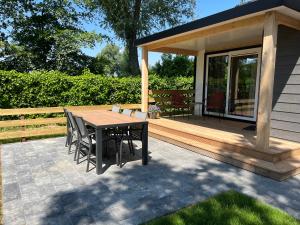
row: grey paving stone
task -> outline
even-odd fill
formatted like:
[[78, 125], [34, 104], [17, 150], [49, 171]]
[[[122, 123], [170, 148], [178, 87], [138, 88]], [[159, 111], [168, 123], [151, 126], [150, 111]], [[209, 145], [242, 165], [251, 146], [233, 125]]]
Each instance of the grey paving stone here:
[[21, 197], [20, 189], [19, 188], [19, 184], [17, 183], [12, 183], [8, 184], [5, 184], [3, 187], [3, 193], [4, 191], [3, 196], [4, 202], [7, 202], [18, 199]]
[[95, 222], [93, 217], [86, 211], [88, 210], [84, 210], [84, 211], [77, 212], [73, 212], [69, 213], [68, 214], [71, 220], [72, 224], [78, 225], [82, 225], [91, 224]]
[[11, 214], [4, 216], [4, 224], [22, 225], [26, 224], [25, 216], [23, 215], [18, 215]]
[[2, 181], [3, 185], [7, 184], [16, 183], [18, 182], [17, 177], [16, 175], [12, 175], [10, 176], [6, 176], [2, 177]]
[[[203, 156], [152, 138], [149, 139], [149, 147], [151, 159], [148, 166], [141, 166], [141, 156], [140, 143], [136, 141], [137, 154], [136, 158], [124, 157], [129, 160], [122, 169], [114, 165], [110, 165], [103, 175], [97, 176], [94, 169], [90, 173], [85, 173], [86, 165], [85, 161], [77, 165], [73, 160], [73, 154], [67, 154], [67, 150], [64, 146], [65, 138], [53, 138], [28, 142], [3, 145], [2, 153], [4, 196], [4, 224], [41, 225], [50, 224], [61, 225], [99, 224], [103, 225], [118, 224], [138, 224], [181, 208], [204, 200], [218, 193], [232, 189], [247, 194], [272, 205], [280, 208], [300, 219], [300, 175], [283, 182], [277, 182]], [[114, 162], [113, 159], [104, 163]]]

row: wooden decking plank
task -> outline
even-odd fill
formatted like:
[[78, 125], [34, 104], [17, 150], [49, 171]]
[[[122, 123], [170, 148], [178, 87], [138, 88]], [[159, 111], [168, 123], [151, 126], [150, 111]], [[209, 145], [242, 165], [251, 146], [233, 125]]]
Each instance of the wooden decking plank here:
[[[161, 119], [155, 120], [149, 120], [150, 124], [153, 124], [177, 130], [191, 134], [200, 136], [217, 141], [234, 145], [237, 145], [241, 147], [253, 149], [259, 151], [261, 150], [255, 149], [255, 143], [252, 143], [256, 140], [254, 139], [250, 141], [242, 134], [240, 134], [209, 128], [199, 125], [190, 124], [182, 122], [170, 120], [171, 119]], [[288, 151], [298, 149], [300, 149], [300, 144], [287, 141], [278, 139], [271, 139], [271, 147], [267, 153], [278, 154], [284, 151]]]
[[150, 124], [150, 128], [152, 128], [172, 134], [177, 135], [180, 139], [183, 137], [187, 138], [193, 141], [195, 141], [199, 143], [207, 144], [209, 145], [219, 149], [219, 151], [223, 151], [226, 150], [231, 152], [235, 152], [257, 158], [262, 159], [268, 161], [278, 161], [278, 159], [273, 156], [274, 155], [263, 153], [265, 152], [258, 152], [248, 148], [230, 144], [218, 141], [216, 141], [210, 138], [205, 138], [205, 137], [187, 133], [180, 131], [158, 126], [156, 125]]
[[217, 141], [234, 145], [238, 145], [242, 147], [253, 148], [254, 148], [253, 144], [252, 143], [245, 139], [240, 135], [233, 133], [229, 133], [225, 131], [217, 130], [209, 128], [196, 125], [188, 124], [183, 122], [173, 121], [165, 119], [161, 119], [157, 120], [152, 120], [149, 122], [157, 125], [166, 127], [171, 128], [175, 130], [179, 130], [183, 132], [195, 135], [201, 136], [208, 139], [212, 139], [215, 141]]
[[151, 136], [164, 140], [170, 143], [184, 147], [190, 150], [198, 152], [221, 161], [223, 161], [248, 170], [279, 180], [283, 180], [292, 175], [294, 175], [300, 172], [300, 158], [299, 156], [293, 159], [289, 159], [276, 163], [269, 162], [240, 154], [239, 153], [229, 152], [224, 149], [219, 149], [218, 147], [186, 138], [184, 137], [165, 132], [159, 129], [155, 129], [150, 127], [149, 131]]

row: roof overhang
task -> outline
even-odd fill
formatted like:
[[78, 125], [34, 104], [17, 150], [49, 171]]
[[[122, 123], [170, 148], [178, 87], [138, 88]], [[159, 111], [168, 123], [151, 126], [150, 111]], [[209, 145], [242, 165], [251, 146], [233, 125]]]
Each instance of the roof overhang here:
[[149, 36], [136, 41], [137, 46], [146, 48], [150, 51], [171, 53], [187, 55], [197, 55], [198, 51], [202, 50], [211, 51], [217, 51], [225, 49], [243, 47], [245, 46], [258, 45], [262, 43], [263, 26], [264, 22], [265, 14], [271, 11], [275, 11], [279, 24], [283, 24], [300, 30], [300, 1], [290, 0], [258, 0], [241, 6], [236, 7], [220, 13], [201, 19], [161, 32]]

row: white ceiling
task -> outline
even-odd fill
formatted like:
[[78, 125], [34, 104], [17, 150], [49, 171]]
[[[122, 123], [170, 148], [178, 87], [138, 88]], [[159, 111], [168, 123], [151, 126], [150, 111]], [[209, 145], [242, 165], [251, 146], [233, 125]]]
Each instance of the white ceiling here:
[[199, 51], [204, 49], [207, 51], [217, 51], [226, 49], [230, 49], [249, 46], [254, 45], [258, 45], [262, 44], [263, 26], [264, 25], [254, 26], [240, 29], [236, 29], [229, 32], [220, 33], [206, 37], [201, 38], [201, 37], [194, 39], [182, 42], [169, 45], [165, 46], [167, 47], [183, 49]]
[[[216, 34], [204, 37], [199, 37], [190, 40], [168, 45], [164, 45], [164, 47], [169, 48], [174, 48], [188, 50], [192, 50], [197, 51], [204, 50], [207, 52], [219, 51], [229, 49], [239, 48], [258, 45], [262, 45], [263, 29], [263, 23], [259, 24], [252, 26], [250, 26]], [[291, 9], [284, 7], [277, 7], [276, 11], [282, 14], [286, 15], [300, 21], [300, 13]], [[263, 14], [268, 11], [265, 11], [258, 14]], [[255, 16], [254, 14], [249, 17]], [[184, 33], [179, 35], [185, 35]], [[270, 10], [274, 11], [275, 9]]]

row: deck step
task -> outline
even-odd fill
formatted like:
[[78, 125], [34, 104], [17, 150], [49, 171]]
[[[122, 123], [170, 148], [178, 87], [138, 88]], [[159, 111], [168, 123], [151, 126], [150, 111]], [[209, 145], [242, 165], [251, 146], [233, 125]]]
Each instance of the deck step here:
[[149, 134], [153, 137], [184, 148], [201, 154], [233, 165], [258, 174], [272, 178], [278, 180], [284, 180], [291, 176], [295, 175], [300, 173], [300, 156], [296, 156], [276, 162], [272, 162], [256, 158], [236, 152], [225, 150], [227, 149], [221, 146], [209, 141], [204, 140], [200, 137], [196, 137], [183, 134], [179, 132], [174, 132], [171, 128], [170, 130], [150, 124], [149, 129]]
[[255, 149], [255, 146], [249, 140], [249, 138], [244, 138], [242, 135], [230, 133], [222, 131], [216, 131], [216, 130], [204, 127], [199, 128], [198, 126], [179, 122], [170, 120], [165, 120], [151, 120], [149, 126], [151, 128], [155, 129], [179, 136], [180, 138], [184, 137], [193, 140], [210, 145], [217, 146], [220, 152], [226, 150], [230, 152], [238, 153], [249, 156], [254, 158], [259, 159], [270, 162], [277, 162], [294, 157], [300, 156], [300, 147], [288, 147], [282, 146], [283, 149], [279, 149], [275, 147], [271, 147], [268, 152]]

